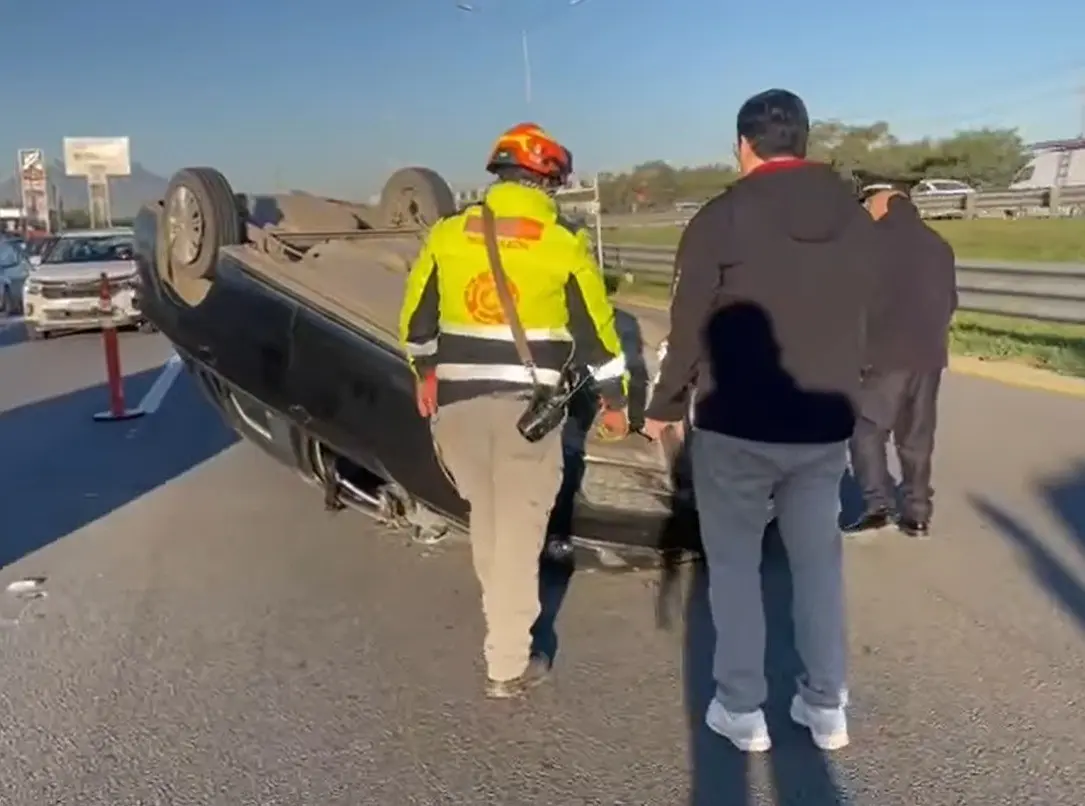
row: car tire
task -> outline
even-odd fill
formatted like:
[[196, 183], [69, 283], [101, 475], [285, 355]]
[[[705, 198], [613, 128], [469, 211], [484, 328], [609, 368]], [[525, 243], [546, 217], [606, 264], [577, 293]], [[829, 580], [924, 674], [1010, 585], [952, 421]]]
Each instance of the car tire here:
[[47, 339], [49, 335], [48, 331], [44, 331], [31, 324], [26, 324], [26, 339], [29, 341], [37, 341]]
[[138, 332], [145, 334], [153, 334], [158, 332], [158, 327], [152, 322], [144, 320], [138, 324]]
[[0, 314], [10, 315], [14, 312], [11, 306], [11, 301], [9, 288], [5, 287], [0, 295]]
[[165, 284], [186, 307], [198, 306], [212, 288], [220, 247], [243, 243], [244, 225], [240, 204], [226, 178], [215, 169], [203, 167], [182, 169], [173, 175], [166, 190], [157, 238], [159, 243], [158, 272]]
[[396, 171], [385, 184], [381, 192], [380, 215], [383, 226], [393, 229], [409, 229], [419, 226], [426, 228], [431, 226], [440, 218], [454, 214], [457, 209], [455, 196], [450, 186], [440, 175], [431, 169], [419, 167], [408, 167]]

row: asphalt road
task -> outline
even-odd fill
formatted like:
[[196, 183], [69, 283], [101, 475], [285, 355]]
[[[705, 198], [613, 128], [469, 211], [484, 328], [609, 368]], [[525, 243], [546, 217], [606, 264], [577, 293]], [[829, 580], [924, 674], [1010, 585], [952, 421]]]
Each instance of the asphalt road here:
[[[748, 762], [702, 728], [711, 641], [701, 581], [694, 580], [671, 631], [657, 629], [653, 576], [574, 575], [556, 621], [561, 643], [554, 682], [526, 703], [490, 703], [481, 699], [477, 592], [463, 548], [423, 551], [352, 513], [324, 514], [317, 493], [248, 445], [237, 444], [182, 375], [153, 416], [126, 423], [94, 423], [90, 416], [106, 404], [100, 343], [94, 335], [23, 345], [12, 328], [0, 333], [0, 584], [40, 574], [47, 597], [24, 600], [0, 591], [0, 798], [5, 806], [169, 804], [350, 804], [600, 804], [770, 804], [903, 806], [957, 804], [1080, 804], [1085, 802], [1085, 403], [954, 376], [946, 385], [942, 413], [935, 540], [920, 543], [894, 537], [848, 548], [853, 650], [853, 746], [825, 759], [783, 718], [793, 657], [785, 637], [772, 645], [774, 751]], [[170, 351], [159, 337], [132, 335], [122, 339], [130, 399], [139, 401]], [[766, 593], [776, 634], [786, 636], [786, 567], [772, 551], [766, 562]]]

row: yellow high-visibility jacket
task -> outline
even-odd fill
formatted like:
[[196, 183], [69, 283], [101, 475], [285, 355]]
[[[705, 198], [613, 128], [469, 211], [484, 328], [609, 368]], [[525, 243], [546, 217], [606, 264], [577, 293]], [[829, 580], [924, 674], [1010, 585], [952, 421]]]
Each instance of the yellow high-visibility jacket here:
[[[441, 404], [501, 391], [526, 388], [531, 384], [530, 374], [520, 361], [497, 295], [483, 237], [481, 204], [472, 204], [457, 214], [437, 221], [408, 276], [400, 323], [400, 337], [416, 375], [436, 371]], [[543, 191], [518, 183], [498, 182], [487, 191], [486, 202], [494, 212], [502, 262], [537, 369], [537, 381], [556, 386], [569, 362], [596, 367], [622, 355], [615, 317], [587, 232], [573, 228], [561, 218], [555, 200]], [[628, 376], [623, 374], [599, 382], [599, 390], [610, 408], [624, 406]]]

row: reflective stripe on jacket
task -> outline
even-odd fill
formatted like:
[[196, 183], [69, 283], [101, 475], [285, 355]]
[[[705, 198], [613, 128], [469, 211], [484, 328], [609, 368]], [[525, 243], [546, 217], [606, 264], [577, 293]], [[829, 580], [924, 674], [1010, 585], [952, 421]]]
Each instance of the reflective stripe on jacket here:
[[[556, 385], [568, 364], [599, 366], [622, 354], [613, 311], [586, 232], [574, 229], [560, 217], [555, 201], [546, 192], [523, 185], [503, 182], [490, 187], [485, 200], [494, 211], [503, 266], [534, 358], [539, 383]], [[530, 385], [530, 375], [520, 360], [498, 299], [482, 233], [481, 205], [474, 204], [434, 225], [408, 277], [400, 322], [400, 337], [415, 373], [436, 370], [442, 402]], [[626, 375], [599, 382], [600, 391], [612, 406], [624, 405]]]

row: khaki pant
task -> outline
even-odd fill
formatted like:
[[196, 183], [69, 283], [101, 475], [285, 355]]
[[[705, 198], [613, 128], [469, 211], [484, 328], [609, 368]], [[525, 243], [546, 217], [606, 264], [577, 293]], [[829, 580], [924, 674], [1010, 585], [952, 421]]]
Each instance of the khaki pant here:
[[545, 541], [549, 515], [560, 487], [562, 470], [561, 427], [534, 444], [526, 441], [516, 429], [516, 422], [525, 409], [526, 401], [509, 395], [495, 395], [442, 406], [432, 427], [442, 460], [455, 480], [459, 493], [470, 505], [470, 537], [475, 571], [481, 586], [486, 631], [485, 658], [490, 679], [510, 680], [524, 672], [530, 655], [532, 627], [540, 612], [538, 585], [539, 557]]

